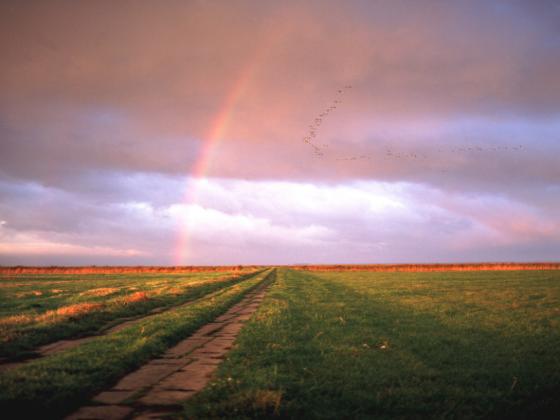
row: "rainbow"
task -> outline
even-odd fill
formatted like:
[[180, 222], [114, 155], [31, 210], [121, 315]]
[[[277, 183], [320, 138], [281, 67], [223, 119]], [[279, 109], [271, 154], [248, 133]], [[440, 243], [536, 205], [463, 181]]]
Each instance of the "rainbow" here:
[[[218, 112], [212, 122], [211, 127], [205, 139], [200, 153], [194, 165], [190, 175], [191, 179], [195, 181], [186, 189], [183, 200], [183, 204], [193, 204], [197, 202], [198, 198], [198, 193], [197, 186], [199, 181], [207, 177], [212, 156], [214, 151], [219, 145], [224, 138], [233, 117], [236, 106], [246, 91], [249, 84], [254, 75], [260, 54], [255, 54], [255, 57], [244, 67], [239, 76], [234, 82], [228, 93], [223, 100]], [[188, 255], [189, 243], [189, 233], [186, 225], [184, 222], [179, 231], [174, 254], [174, 265], [183, 265], [185, 259]]]

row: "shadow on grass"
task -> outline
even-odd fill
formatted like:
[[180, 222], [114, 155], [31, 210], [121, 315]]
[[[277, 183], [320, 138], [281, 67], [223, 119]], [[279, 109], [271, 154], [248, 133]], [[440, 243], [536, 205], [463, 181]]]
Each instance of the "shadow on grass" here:
[[269, 416], [319, 418], [409, 418], [413, 417], [478, 418], [543, 417], [560, 413], [555, 395], [560, 395], [559, 335], [536, 335], [480, 328], [458, 311], [446, 316], [459, 318], [457, 323], [445, 323], [431, 312], [395, 303], [374, 295], [361, 293], [343, 284], [301, 272], [283, 272], [259, 310], [256, 320], [247, 325], [238, 339], [238, 345], [220, 369], [218, 378], [203, 392], [186, 404], [185, 416], [194, 418], [217, 417], [265, 417]]

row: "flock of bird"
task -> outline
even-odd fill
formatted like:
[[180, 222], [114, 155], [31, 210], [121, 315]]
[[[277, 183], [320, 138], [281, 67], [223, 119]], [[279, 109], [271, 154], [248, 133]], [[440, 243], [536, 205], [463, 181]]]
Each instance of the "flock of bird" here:
[[[321, 158], [325, 156], [326, 150], [329, 146], [326, 144], [317, 142], [320, 127], [327, 118], [331, 112], [335, 111], [342, 102], [342, 96], [347, 89], [352, 89], [352, 85], [346, 85], [342, 88], [337, 90], [336, 96], [328, 107], [321, 111], [309, 126], [308, 131], [302, 140], [303, 142], [311, 147], [315, 157]], [[432, 153], [461, 155], [472, 154], [487, 152], [520, 151], [525, 149], [523, 145], [495, 146], [465, 145], [465, 146], [440, 147], [432, 151]], [[429, 159], [428, 154], [421, 152], [407, 152], [397, 151], [387, 147], [384, 155], [387, 159], [414, 160]], [[337, 161], [353, 161], [372, 160], [374, 155], [368, 154], [363, 154], [347, 157], [340, 157], [334, 159]]]
[[318, 114], [317, 116], [309, 126], [309, 130], [303, 138], [303, 142], [307, 144], [312, 148], [314, 156], [319, 157], [323, 157], [325, 154], [325, 150], [329, 146], [326, 144], [318, 144], [316, 141], [319, 129], [323, 122], [328, 116], [332, 112], [338, 108], [336, 107], [342, 103], [342, 96], [346, 90], [351, 89], [352, 85], [346, 85], [342, 88], [337, 90], [337, 93], [335, 98], [328, 107]]
[[[494, 146], [490, 147], [480, 146], [472, 146], [452, 147], [447, 148], [441, 147], [437, 148], [434, 152], [438, 154], [453, 155], [463, 155], [480, 153], [485, 152], [514, 151], [519, 151], [524, 150], [524, 145], [504, 146]], [[407, 159], [413, 160], [416, 159], [427, 159], [429, 158], [428, 154], [419, 152], [397, 152], [387, 147], [384, 154], [387, 158], [408, 160]]]
[[[491, 147], [473, 146], [455, 147], [445, 148], [441, 147], [435, 150], [436, 153], [448, 155], [450, 154], [461, 155], [485, 152], [512, 151], [519, 151], [524, 150], [524, 145], [516, 145], [514, 146], [495, 146]], [[414, 160], [428, 159], [431, 157], [427, 154], [422, 152], [403, 152], [396, 151], [390, 148], [386, 148], [384, 156], [389, 159]], [[370, 160], [374, 157], [371, 155], [360, 155], [350, 157], [336, 158], [337, 161], [347, 161]]]

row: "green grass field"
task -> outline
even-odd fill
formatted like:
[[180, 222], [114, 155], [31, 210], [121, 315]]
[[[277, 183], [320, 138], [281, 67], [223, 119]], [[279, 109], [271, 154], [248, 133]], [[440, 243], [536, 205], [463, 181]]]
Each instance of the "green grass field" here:
[[21, 366], [0, 372], [0, 407], [10, 411], [15, 410], [22, 416], [59, 417], [77, 408], [98, 392], [147, 361], [160, 354], [183, 338], [188, 336], [199, 327], [211, 321], [241, 299], [243, 295], [263, 281], [271, 271], [267, 270], [252, 275], [242, 281], [233, 283], [205, 295], [186, 306], [180, 306], [147, 318], [135, 325], [114, 333], [100, 336], [78, 347], [54, 355], [31, 361]]
[[356, 418], [540, 418], [548, 416], [558, 418], [560, 385], [560, 271], [399, 273], [282, 271], [278, 273], [277, 281], [252, 322], [242, 331], [236, 348], [219, 370], [219, 375], [205, 390], [186, 405], [185, 414], [190, 418], [227, 417]]
[[243, 274], [223, 272], [218, 273], [170, 274], [164, 276], [151, 274], [119, 275], [27, 275], [0, 279], [0, 357], [11, 359], [19, 359], [30, 356], [37, 347], [54, 341], [98, 333], [127, 317], [142, 316], [157, 308], [162, 309], [183, 303], [242, 280], [252, 273]]
[[[181, 416], [191, 418], [401, 418], [558, 418], [560, 411], [560, 271], [377, 272], [359, 271], [311, 271], [277, 268], [275, 280], [262, 304], [243, 330], [209, 386], [186, 403]], [[0, 370], [0, 409], [18, 410], [21, 416], [61, 417], [88, 401], [92, 397], [224, 312], [265, 279], [271, 270], [243, 273], [143, 274], [103, 275], [23, 275], [1, 280], [0, 319], [0, 354], [13, 359], [34, 351], [39, 344], [90, 334], [101, 334], [78, 347], [37, 359], [11, 369]], [[130, 316], [151, 315], [134, 325], [105, 335], [106, 328]], [[85, 312], [59, 310], [86, 304]], [[161, 313], [149, 312], [160, 307]]]

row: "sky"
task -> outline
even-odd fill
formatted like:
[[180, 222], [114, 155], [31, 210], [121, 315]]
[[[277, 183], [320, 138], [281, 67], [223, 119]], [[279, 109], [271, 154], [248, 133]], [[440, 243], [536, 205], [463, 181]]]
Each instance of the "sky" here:
[[554, 0], [282, 1], [15, 1], [0, 1], [0, 265], [181, 265], [531, 261], [558, 261], [560, 251], [560, 3]]

